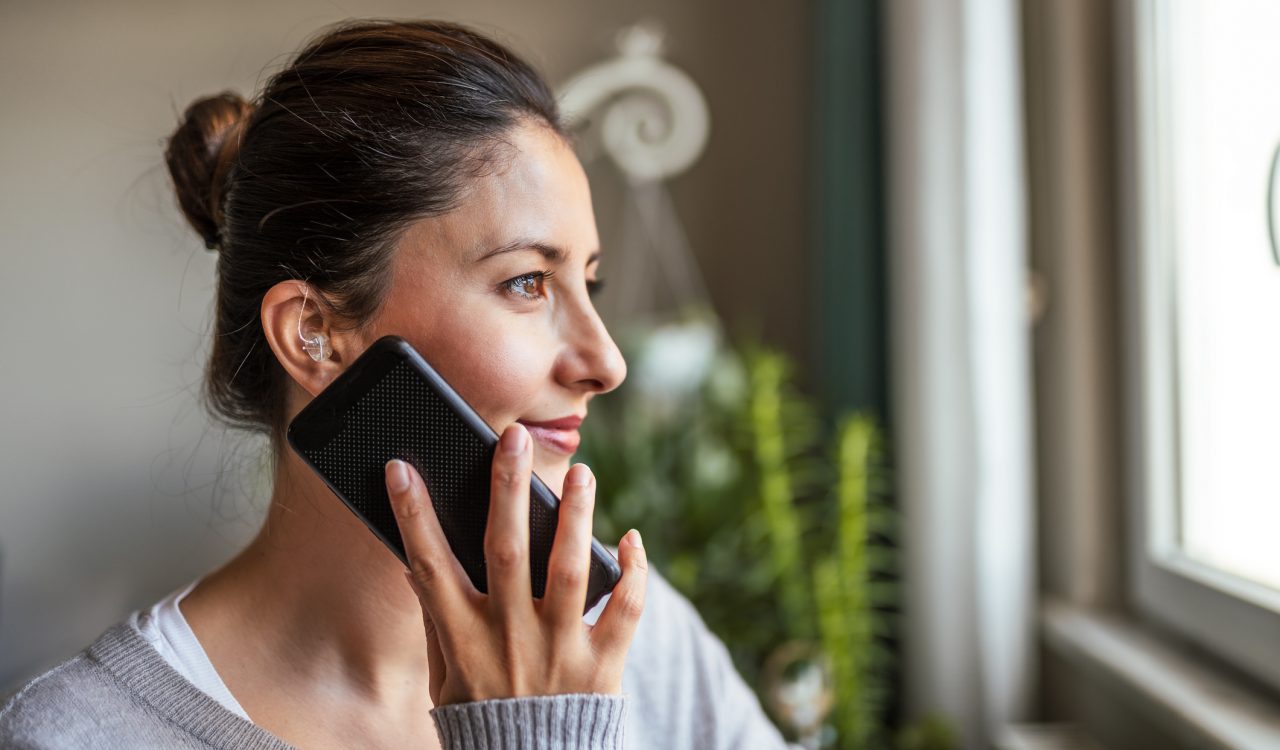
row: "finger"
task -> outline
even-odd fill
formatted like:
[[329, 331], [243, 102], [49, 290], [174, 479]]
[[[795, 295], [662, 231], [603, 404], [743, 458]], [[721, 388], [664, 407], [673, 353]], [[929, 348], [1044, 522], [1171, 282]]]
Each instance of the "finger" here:
[[392, 460], [385, 465], [385, 476], [388, 492], [399, 529], [415, 591], [425, 612], [430, 605], [432, 616], [438, 619], [446, 612], [461, 612], [466, 602], [465, 592], [470, 583], [448, 544], [433, 508], [425, 483], [415, 469], [404, 461]]
[[504, 431], [494, 456], [491, 481], [491, 495], [484, 542], [488, 591], [491, 603], [497, 612], [512, 616], [533, 610], [529, 566], [529, 497], [532, 458], [531, 439], [523, 425], [514, 422]]
[[558, 513], [557, 526], [547, 568], [547, 585], [542, 607], [549, 621], [559, 628], [573, 628], [575, 632], [580, 632], [589, 576], [592, 521], [596, 485], [591, 470], [584, 464], [574, 464], [566, 476]]
[[633, 529], [624, 536], [619, 545], [619, 561], [623, 570], [622, 577], [613, 590], [604, 610], [590, 631], [592, 643], [597, 653], [624, 658], [643, 610], [647, 580], [647, 559], [638, 531]]

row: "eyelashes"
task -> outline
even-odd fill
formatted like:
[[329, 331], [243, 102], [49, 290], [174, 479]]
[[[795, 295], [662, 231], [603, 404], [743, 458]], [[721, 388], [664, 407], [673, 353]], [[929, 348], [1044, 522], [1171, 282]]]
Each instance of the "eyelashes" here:
[[523, 274], [500, 283], [501, 288], [510, 294], [519, 298], [533, 300], [543, 297], [545, 280], [554, 275], [554, 271], [540, 271]]
[[[507, 280], [499, 285], [500, 290], [521, 299], [536, 300], [545, 297], [545, 281], [555, 275], [554, 270], [530, 272]], [[586, 280], [588, 294], [593, 297], [604, 287], [604, 279]]]

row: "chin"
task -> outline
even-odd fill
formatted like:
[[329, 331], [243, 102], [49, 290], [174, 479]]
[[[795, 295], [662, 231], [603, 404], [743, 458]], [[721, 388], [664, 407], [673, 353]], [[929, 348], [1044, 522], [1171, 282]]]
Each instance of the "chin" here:
[[557, 496], [561, 496], [565, 477], [571, 464], [568, 458], [536, 463], [533, 469], [537, 475]]

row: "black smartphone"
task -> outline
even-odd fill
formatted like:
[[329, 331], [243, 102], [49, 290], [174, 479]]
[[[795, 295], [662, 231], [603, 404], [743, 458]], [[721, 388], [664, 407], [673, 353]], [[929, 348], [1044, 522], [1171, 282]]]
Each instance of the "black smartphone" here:
[[[488, 593], [483, 543], [489, 506], [492, 462], [499, 436], [405, 339], [388, 335], [375, 342], [292, 419], [287, 431], [288, 443], [350, 510], [408, 566], [404, 548], [385, 485], [385, 464], [396, 457], [414, 466], [424, 479], [448, 543], [476, 589]], [[529, 536], [532, 595], [541, 598], [545, 590], [547, 565], [557, 524], [559, 499], [536, 474], [531, 475]], [[616, 585], [622, 573], [618, 561], [593, 537], [585, 613]]]

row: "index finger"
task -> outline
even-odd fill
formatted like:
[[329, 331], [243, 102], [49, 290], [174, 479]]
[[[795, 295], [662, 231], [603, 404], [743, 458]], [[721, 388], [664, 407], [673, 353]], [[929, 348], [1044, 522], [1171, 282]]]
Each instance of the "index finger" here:
[[462, 587], [471, 585], [458, 560], [453, 554], [434, 511], [425, 483], [415, 469], [404, 461], [393, 459], [385, 465], [385, 478], [389, 495], [403, 544], [409, 570], [420, 591], [428, 595], [420, 598], [433, 620], [443, 626], [447, 612], [456, 612], [465, 604], [466, 589]]

